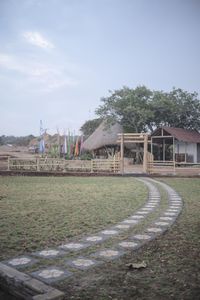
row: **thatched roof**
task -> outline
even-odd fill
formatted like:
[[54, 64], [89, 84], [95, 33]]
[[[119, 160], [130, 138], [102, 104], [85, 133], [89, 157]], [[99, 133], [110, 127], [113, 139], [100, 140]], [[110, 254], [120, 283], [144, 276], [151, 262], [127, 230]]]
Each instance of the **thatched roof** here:
[[108, 124], [107, 126], [104, 120], [95, 131], [84, 141], [83, 146], [84, 149], [89, 151], [94, 150], [101, 148], [105, 146], [118, 145], [117, 142], [117, 137], [118, 133], [122, 133], [123, 131], [122, 127], [121, 125], [117, 123], [113, 125], [109, 126]]

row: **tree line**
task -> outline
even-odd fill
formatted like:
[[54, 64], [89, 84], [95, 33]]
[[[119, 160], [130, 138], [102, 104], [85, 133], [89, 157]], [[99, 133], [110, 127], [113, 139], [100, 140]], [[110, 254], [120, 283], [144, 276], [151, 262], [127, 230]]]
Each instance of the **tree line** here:
[[28, 146], [30, 142], [33, 138], [36, 138], [32, 135], [24, 136], [21, 137], [9, 136], [2, 135], [1, 137], [0, 135], [0, 145], [4, 145], [9, 144], [19, 146]]
[[124, 87], [121, 89], [113, 91], [109, 91], [109, 96], [101, 98], [101, 103], [95, 112], [97, 116], [97, 118], [85, 122], [80, 129], [85, 136], [89, 136], [99, 125], [103, 120], [107, 120], [108, 125], [117, 122], [123, 126], [125, 132], [133, 132], [137, 133], [142, 132], [151, 132], [158, 127], [163, 126], [177, 127], [180, 128], [200, 130], [200, 101], [196, 92], [191, 93], [178, 88], [173, 88], [170, 92], [158, 91], [153, 91], [144, 86], [139, 86], [134, 89], [128, 87]]

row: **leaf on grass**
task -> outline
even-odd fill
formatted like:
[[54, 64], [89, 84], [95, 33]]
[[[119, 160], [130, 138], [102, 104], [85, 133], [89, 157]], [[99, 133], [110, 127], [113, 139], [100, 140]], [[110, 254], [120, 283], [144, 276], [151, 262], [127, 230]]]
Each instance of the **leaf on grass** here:
[[147, 267], [147, 265], [144, 261], [141, 263], [131, 263], [125, 265], [130, 269], [142, 269]]

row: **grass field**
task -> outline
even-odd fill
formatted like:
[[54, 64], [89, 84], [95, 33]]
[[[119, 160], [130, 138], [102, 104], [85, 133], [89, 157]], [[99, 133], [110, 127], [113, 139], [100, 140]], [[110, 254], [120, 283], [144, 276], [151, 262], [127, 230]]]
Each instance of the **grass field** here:
[[[167, 233], [139, 249], [114, 262], [107, 264], [107, 268], [98, 268], [94, 271], [89, 273], [84, 277], [76, 278], [76, 285], [70, 284], [61, 286], [66, 293], [66, 299], [80, 299], [107, 300], [111, 299], [120, 300], [134, 299], [139, 300], [176, 300], [199, 300], [200, 290], [200, 198], [200, 179], [176, 179], [160, 179], [173, 187], [182, 195], [184, 202], [184, 207], [182, 212], [175, 224]], [[126, 266], [127, 263], [136, 262], [141, 262], [146, 261], [147, 268], [142, 270], [129, 270]]]
[[[0, 248], [2, 258], [8, 257], [29, 251], [59, 244], [60, 242], [73, 237], [80, 237], [88, 233], [93, 233], [114, 224], [129, 215], [145, 202], [147, 194], [146, 188], [133, 178], [55, 178], [5, 177], [0, 179], [1, 233], [1, 241]], [[86, 272], [78, 273], [66, 282], [62, 282], [55, 285], [66, 293], [66, 299], [80, 300], [108, 300], [112, 299], [119, 300], [135, 299], [140, 300], [166, 300], [170, 299], [183, 300], [198, 300], [200, 293], [200, 210], [200, 179], [163, 179], [157, 179], [164, 181], [175, 189], [182, 196], [184, 203], [183, 210], [176, 222], [164, 235], [149, 243], [137, 251], [133, 251], [119, 259]], [[126, 263], [146, 261], [147, 267], [141, 270], [128, 270]], [[164, 201], [166, 201], [166, 194], [162, 194]], [[165, 204], [159, 208], [164, 209]]]
[[83, 178], [67, 177], [63, 178], [43, 177], [0, 177], [0, 209], [1, 213], [0, 224], [1, 235], [0, 252], [0, 258], [1, 260], [12, 256], [57, 245], [64, 241], [74, 237], [79, 237], [105, 228], [121, 220], [132, 213], [146, 201], [147, 195], [147, 191], [142, 184], [131, 178]]

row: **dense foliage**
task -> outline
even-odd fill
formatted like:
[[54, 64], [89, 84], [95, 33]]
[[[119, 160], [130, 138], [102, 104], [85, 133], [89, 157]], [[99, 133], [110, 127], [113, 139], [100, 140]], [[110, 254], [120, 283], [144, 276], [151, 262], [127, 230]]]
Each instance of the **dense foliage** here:
[[196, 92], [192, 93], [178, 89], [173, 88], [173, 90], [169, 92], [157, 91], [152, 91], [144, 86], [140, 86], [133, 89], [124, 86], [122, 89], [114, 91], [115, 92], [110, 91], [110, 96], [101, 99], [102, 104], [97, 108], [96, 113], [101, 119], [106, 119], [113, 123], [118, 122], [123, 126], [125, 131], [132, 132], [151, 131], [159, 126], [167, 126], [184, 128], [189, 129], [195, 129], [200, 130], [200, 101]]

